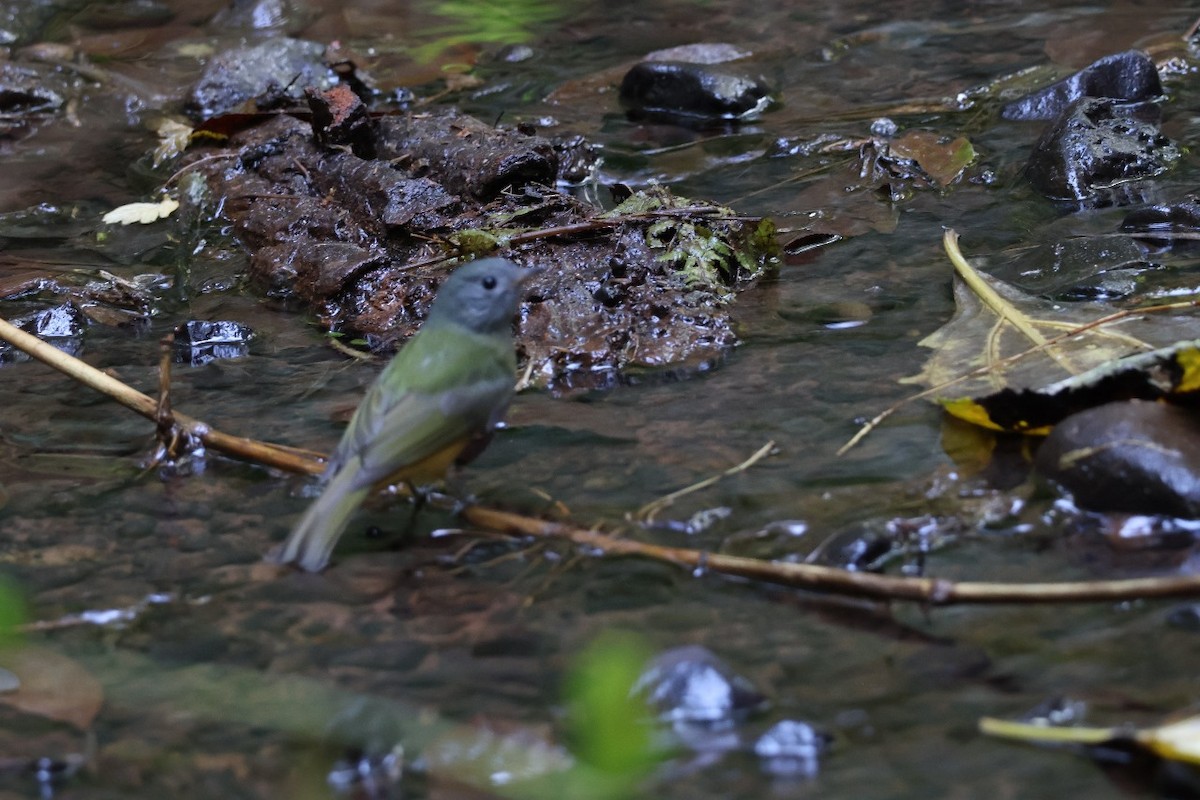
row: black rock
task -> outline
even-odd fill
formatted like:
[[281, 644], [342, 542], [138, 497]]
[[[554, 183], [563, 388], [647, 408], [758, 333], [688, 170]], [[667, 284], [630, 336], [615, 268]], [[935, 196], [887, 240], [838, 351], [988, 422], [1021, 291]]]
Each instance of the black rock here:
[[213, 321], [193, 320], [175, 328], [176, 360], [196, 366], [201, 366], [218, 359], [229, 359], [243, 357], [248, 354], [248, 343], [253, 335], [252, 329], [240, 323], [231, 321]]
[[5, 62], [0, 64], [0, 114], [8, 121], [21, 116], [53, 112], [64, 104], [63, 95], [49, 87], [50, 80], [37, 69]]
[[620, 98], [632, 118], [666, 118], [675, 121], [728, 121], [747, 118], [764, 109], [769, 102], [770, 90], [760, 79], [722, 66], [674, 61], [644, 61], [631, 68], [623, 78], [620, 89]]
[[[12, 319], [10, 323], [24, 331], [49, 342], [58, 349], [71, 355], [77, 355], [82, 351], [83, 336], [87, 323], [86, 318], [80, 309], [70, 302], [64, 304]], [[21, 362], [30, 358], [25, 353], [4, 343], [0, 348], [0, 363]]]
[[1103, 57], [1084, 69], [1061, 81], [1004, 106], [1001, 111], [1003, 118], [1018, 120], [1046, 120], [1055, 118], [1073, 102], [1083, 97], [1110, 98], [1129, 103], [1152, 101], [1162, 96], [1162, 86], [1153, 60], [1144, 52], [1133, 50]]
[[1190, 410], [1157, 402], [1129, 401], [1108, 404], [1074, 414], [1059, 422], [1038, 450], [1035, 463], [1039, 473], [1070, 491], [1079, 507], [1090, 510], [1200, 518], [1200, 415]]
[[40, 338], [76, 338], [82, 336], [86, 325], [86, 320], [81, 311], [71, 303], [65, 303], [13, 321], [16, 326]]
[[218, 54], [210, 59], [202, 76], [189, 93], [185, 106], [186, 111], [197, 118], [204, 119], [231, 111], [249, 100], [268, 94], [282, 94], [298, 101], [308, 87], [322, 92], [337, 83], [337, 76], [323, 61], [325, 46], [315, 42], [282, 38], [272, 38], [255, 45], [233, 48]]
[[1120, 227], [1120, 231], [1133, 234], [1136, 238], [1162, 246], [1188, 245], [1193, 246], [1200, 244], [1194, 237], [1200, 233], [1200, 204], [1192, 197], [1173, 205], [1154, 205], [1132, 211], [1127, 214]]
[[1037, 142], [1026, 168], [1027, 177], [1038, 191], [1050, 198], [1076, 201], [1087, 206], [1098, 206], [1122, 202], [1129, 193], [1121, 191], [1122, 185], [1159, 174], [1180, 157], [1178, 146], [1160, 132], [1156, 124], [1139, 117], [1135, 109], [1107, 99], [1083, 98], [1070, 105]]

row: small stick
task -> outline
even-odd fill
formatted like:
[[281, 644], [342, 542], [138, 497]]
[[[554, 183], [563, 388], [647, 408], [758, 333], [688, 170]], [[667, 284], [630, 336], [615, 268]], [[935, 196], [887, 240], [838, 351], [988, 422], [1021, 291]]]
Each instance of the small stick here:
[[694, 492], [710, 487], [724, 478], [743, 472], [747, 470], [774, 452], [776, 443], [771, 439], [746, 460], [717, 474], [666, 495], [645, 505], [636, 512], [635, 517], [644, 524], [651, 524], [659, 511], [671, 505], [678, 499]]
[[[777, 562], [652, 544], [477, 505], [460, 508], [460, 516], [471, 525], [503, 533], [569, 541], [588, 552], [599, 552], [612, 556], [636, 556], [669, 563], [698, 574], [710, 572], [788, 587], [884, 600], [909, 600], [931, 605], [964, 604], [1114, 602], [1134, 599], [1200, 596], [1200, 575], [1097, 581], [1016, 584], [943, 580], [856, 572], [820, 565]], [[150, 420], [155, 420], [158, 406], [155, 400], [0, 319], [0, 338], [32, 356], [107, 395]], [[176, 424], [207, 446], [236, 457], [293, 472], [316, 474], [324, 469], [323, 461], [315, 454], [220, 433], [183, 414], [175, 413]], [[438, 505], [455, 507], [454, 498], [447, 498]]]
[[[154, 399], [132, 388], [113, 377], [71, 356], [0, 318], [0, 338], [46, 364], [108, 396], [147, 419], [157, 420], [158, 404]], [[175, 421], [188, 436], [193, 436], [212, 449], [269, 466], [292, 472], [317, 474], [324, 470], [323, 461], [318, 454], [297, 449], [260, 442], [215, 431], [204, 423], [180, 413], [175, 413]]]

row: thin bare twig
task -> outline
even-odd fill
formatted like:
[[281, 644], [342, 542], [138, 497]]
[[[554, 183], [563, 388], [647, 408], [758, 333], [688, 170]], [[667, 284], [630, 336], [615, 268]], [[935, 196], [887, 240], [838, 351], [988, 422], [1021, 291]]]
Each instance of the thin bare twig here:
[[717, 474], [691, 485], [668, 494], [641, 507], [633, 517], [644, 524], [652, 524], [658, 512], [671, 505], [680, 498], [712, 486], [724, 478], [743, 472], [747, 470], [774, 452], [776, 444], [772, 439], [761, 447], [746, 460]]
[[[714, 573], [782, 586], [882, 600], [910, 600], [932, 605], [961, 604], [1112, 602], [1141, 598], [1200, 596], [1200, 576], [1188, 576], [1095, 581], [1017, 584], [944, 580], [872, 574], [810, 564], [783, 563], [652, 544], [479, 505], [468, 505], [459, 512], [468, 524], [493, 531], [530, 537], [568, 541], [585, 550], [613, 556], [635, 556], [673, 564], [697, 574]], [[0, 339], [112, 398], [150, 420], [156, 420], [157, 401], [0, 319]], [[175, 423], [208, 447], [239, 458], [293, 472], [319, 473], [324, 464], [315, 454], [220, 433], [201, 422], [176, 412]], [[448, 497], [443, 506], [453, 506], [454, 500]]]
[[[31, 356], [106, 395], [151, 421], [157, 420], [158, 404], [156, 400], [132, 388], [113, 377], [59, 350], [0, 318], [0, 338]], [[204, 423], [180, 413], [174, 413], [175, 421], [186, 435], [194, 437], [211, 449], [285, 471], [316, 474], [325, 468], [320, 455], [311, 452], [234, 436], [214, 430]]]

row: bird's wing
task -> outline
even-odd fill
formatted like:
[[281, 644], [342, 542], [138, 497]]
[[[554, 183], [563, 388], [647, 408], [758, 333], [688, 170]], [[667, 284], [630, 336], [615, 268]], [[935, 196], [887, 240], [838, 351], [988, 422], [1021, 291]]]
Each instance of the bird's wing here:
[[515, 365], [510, 342], [497, 343], [467, 334], [465, 339], [453, 333], [435, 338], [418, 334], [382, 373], [360, 405], [332, 460], [339, 465], [357, 454], [362, 462], [362, 485], [372, 484], [487, 430], [501, 416], [513, 393]]

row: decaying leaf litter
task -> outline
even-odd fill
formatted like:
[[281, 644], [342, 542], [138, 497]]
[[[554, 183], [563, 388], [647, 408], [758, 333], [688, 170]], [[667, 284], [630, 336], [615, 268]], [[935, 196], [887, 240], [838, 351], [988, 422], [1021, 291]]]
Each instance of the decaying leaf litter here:
[[[904, 200], [904, 193], [894, 193], [889, 187], [889, 193], [892, 197], [901, 201]], [[967, 235], [968, 237], [967, 241], [971, 241], [970, 238], [970, 231], [967, 231]], [[702, 566], [701, 564], [696, 566]]]

